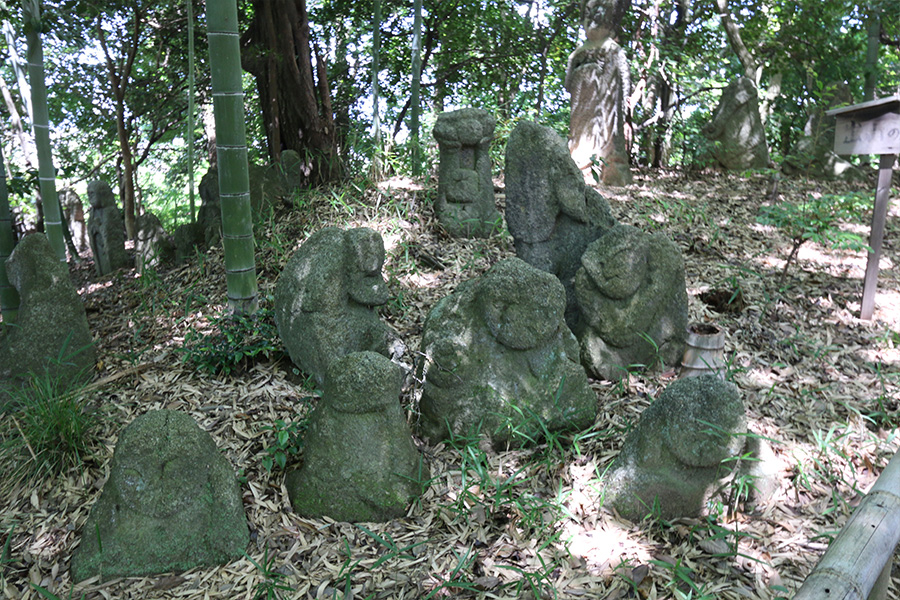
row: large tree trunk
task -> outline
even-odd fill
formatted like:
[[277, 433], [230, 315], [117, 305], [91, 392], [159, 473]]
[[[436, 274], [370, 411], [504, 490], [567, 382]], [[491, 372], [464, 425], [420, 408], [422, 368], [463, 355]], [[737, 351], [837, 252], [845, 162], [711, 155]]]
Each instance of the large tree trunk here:
[[323, 69], [318, 69], [318, 83], [314, 77], [309, 35], [309, 26], [305, 0], [252, 0], [253, 18], [244, 37], [242, 59], [244, 68], [255, 77], [261, 103], [269, 155], [273, 161], [279, 161], [282, 151], [289, 149], [297, 151], [306, 162], [305, 167], [306, 176], [312, 185], [335, 179], [341, 172], [337, 153], [334, 120], [330, 108], [330, 93]]

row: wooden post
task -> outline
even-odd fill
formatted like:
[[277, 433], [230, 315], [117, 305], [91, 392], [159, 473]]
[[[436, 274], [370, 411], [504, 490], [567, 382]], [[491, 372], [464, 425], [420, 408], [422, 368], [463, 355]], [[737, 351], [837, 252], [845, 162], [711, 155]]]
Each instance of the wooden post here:
[[886, 216], [890, 193], [893, 165], [897, 158], [897, 154], [885, 154], [880, 157], [879, 173], [871, 228], [867, 266], [865, 276], [860, 318], [864, 320], [872, 319], [879, 268], [879, 263], [884, 235]]
[[892, 557], [900, 538], [900, 452], [897, 452], [883, 471], [869, 493], [862, 501], [796, 594], [793, 600], [866, 600], [875, 591], [871, 598], [875, 600], [880, 590], [876, 588], [876, 583], [883, 578], [884, 570], [889, 569]]
[[887, 209], [890, 192], [893, 165], [900, 151], [900, 95], [846, 107], [830, 110], [825, 114], [837, 117], [835, 133], [834, 152], [841, 155], [877, 154], [881, 156], [870, 237], [868, 258], [861, 306], [860, 319], [871, 320], [874, 310], [880, 255], [883, 241]]

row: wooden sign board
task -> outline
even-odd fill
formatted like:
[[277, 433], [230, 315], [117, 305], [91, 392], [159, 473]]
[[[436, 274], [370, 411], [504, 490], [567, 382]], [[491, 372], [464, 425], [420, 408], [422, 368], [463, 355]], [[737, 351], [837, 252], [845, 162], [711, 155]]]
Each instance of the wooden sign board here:
[[825, 115], [837, 117], [834, 150], [836, 154], [881, 154], [870, 238], [870, 243], [861, 304], [860, 319], [871, 320], [874, 311], [880, 255], [884, 236], [886, 217], [892, 178], [892, 169], [900, 150], [900, 94], [864, 103], [826, 111]]
[[894, 96], [869, 102], [827, 111], [825, 115], [837, 117], [835, 133], [834, 150], [837, 155], [900, 154], [900, 96]]

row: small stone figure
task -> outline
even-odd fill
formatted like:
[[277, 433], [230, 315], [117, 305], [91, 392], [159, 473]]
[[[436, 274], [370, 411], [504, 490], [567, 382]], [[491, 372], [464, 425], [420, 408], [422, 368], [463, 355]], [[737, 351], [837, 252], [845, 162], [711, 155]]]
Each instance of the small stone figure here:
[[562, 138], [551, 128], [524, 121], [518, 124], [510, 136], [506, 152], [506, 217], [510, 233], [514, 239], [517, 256], [532, 266], [556, 275], [566, 290], [566, 323], [573, 329], [578, 323], [578, 310], [574, 294], [574, 277], [579, 267], [581, 257], [588, 245], [616, 223], [605, 199], [594, 189], [586, 185]]
[[518, 445], [528, 440], [539, 438], [544, 428], [552, 431], [585, 429], [592, 424], [596, 416], [597, 400], [577, 359], [577, 342], [563, 320], [566, 293], [555, 277], [516, 258], [500, 261], [482, 277], [462, 283], [457, 290], [437, 303], [428, 316], [424, 327], [422, 346], [426, 361], [420, 368], [424, 383], [420, 406], [420, 431], [431, 443], [475, 433], [491, 438], [495, 446]]
[[11, 284], [18, 292], [20, 300], [16, 326], [9, 328], [5, 341], [0, 337], [0, 379], [48, 373], [52, 380], [67, 384], [89, 379], [96, 361], [96, 353], [83, 304], [70, 278], [67, 265], [59, 260], [44, 234], [35, 233], [25, 236], [13, 251], [6, 264], [8, 278]]
[[137, 236], [135, 247], [135, 261], [138, 272], [142, 273], [148, 269], [158, 269], [164, 265], [173, 263], [176, 255], [175, 243], [163, 227], [158, 217], [151, 213], [146, 212], [137, 218], [136, 222]]
[[130, 266], [131, 262], [125, 250], [125, 232], [122, 214], [116, 204], [115, 198], [109, 185], [102, 181], [90, 181], [88, 185], [88, 197], [91, 207], [89, 217], [88, 230], [91, 249], [94, 257], [95, 268], [98, 275], [104, 275], [112, 272], [119, 268]]
[[684, 278], [684, 264], [679, 248], [662, 234], [648, 235], [631, 226], [618, 224], [590, 245], [581, 259], [582, 266], [575, 277], [575, 292], [582, 319], [574, 331], [581, 344], [581, 360], [588, 372], [601, 379], [620, 380], [631, 366], [650, 366], [660, 361], [668, 365], [678, 364], [684, 350], [688, 312], [688, 301]]
[[495, 206], [489, 149], [495, 126], [495, 118], [485, 110], [468, 108], [440, 114], [432, 132], [438, 142], [440, 151], [438, 196], [435, 206], [436, 217], [451, 236], [458, 237], [487, 237], [502, 228], [502, 219]]
[[296, 251], [284, 268], [275, 288], [274, 314], [279, 333], [294, 364], [323, 386], [329, 363], [349, 353], [369, 350], [388, 356], [395, 338], [386, 324], [379, 319], [374, 308], [388, 301], [388, 290], [381, 271], [385, 256], [383, 241], [376, 231], [366, 228], [344, 230], [332, 227], [317, 231]]
[[605, 504], [614, 508], [624, 518], [637, 521], [651, 514], [663, 519], [699, 516], [711, 491], [737, 464], [729, 460], [739, 456], [744, 446], [746, 423], [743, 404], [736, 387], [711, 375], [677, 379], [644, 411], [635, 427], [627, 437], [619, 454], [604, 477]]
[[219, 452], [211, 436], [199, 427], [189, 415], [171, 410], [150, 411], [137, 418], [121, 432], [112, 458], [109, 477], [82, 530], [81, 542], [72, 557], [71, 572], [75, 582], [97, 575], [104, 579], [157, 574], [225, 563], [240, 556], [249, 541], [249, 532], [238, 483], [231, 465]]
[[68, 227], [71, 234], [72, 244], [79, 255], [84, 252], [89, 248], [89, 241], [84, 212], [84, 207], [81, 198], [75, 191], [70, 188], [64, 188], [58, 194], [61, 209], [62, 209], [64, 220]]
[[724, 169], [733, 170], [760, 169], [768, 167], [769, 157], [764, 128], [759, 111], [757, 87], [748, 77], [739, 77], [728, 86], [722, 94], [719, 104], [716, 108], [711, 121], [702, 132], [707, 139], [717, 143], [713, 151], [714, 158]]
[[304, 443], [303, 465], [286, 476], [286, 485], [293, 507], [299, 514], [310, 517], [327, 516], [337, 521], [358, 522], [380, 522], [403, 516], [406, 512], [410, 499], [422, 493], [422, 483], [428, 479], [428, 473], [414, 444], [399, 402], [402, 380], [400, 367], [382, 355], [371, 352], [357, 352], [339, 358], [331, 365], [321, 401], [310, 416]]

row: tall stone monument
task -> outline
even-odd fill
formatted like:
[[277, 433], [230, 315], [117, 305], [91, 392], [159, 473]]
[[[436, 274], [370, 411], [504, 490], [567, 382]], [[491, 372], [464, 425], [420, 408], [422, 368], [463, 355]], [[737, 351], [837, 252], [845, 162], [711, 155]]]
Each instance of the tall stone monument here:
[[573, 329], [578, 321], [574, 290], [575, 274], [580, 266], [580, 259], [587, 246], [615, 224], [608, 202], [595, 190], [586, 185], [562, 138], [553, 129], [522, 120], [511, 133], [506, 150], [506, 216], [509, 232], [513, 236], [517, 256], [532, 266], [556, 275], [563, 284], [566, 294], [566, 323]]
[[495, 206], [489, 149], [495, 126], [495, 120], [491, 114], [481, 109], [467, 108], [439, 115], [432, 134], [439, 143], [440, 156], [438, 193], [435, 209], [437, 219], [453, 237], [487, 237], [502, 228], [502, 219]]
[[94, 180], [88, 183], [87, 189], [90, 208], [88, 227], [89, 242], [94, 258], [96, 272], [100, 275], [104, 275], [121, 268], [129, 266], [130, 260], [125, 249], [125, 232], [122, 214], [117, 205], [111, 188], [105, 181]]
[[739, 77], [725, 88], [711, 121], [702, 131], [703, 135], [714, 143], [713, 156], [722, 167], [729, 170], [761, 169], [768, 166], [769, 156], [765, 133], [759, 110], [758, 91], [753, 81], [746, 77]]
[[595, 177], [605, 184], [615, 186], [625, 185], [632, 182], [625, 131], [625, 100], [630, 92], [629, 66], [624, 49], [614, 40], [631, 0], [588, 0], [582, 3], [582, 23], [588, 40], [570, 55], [564, 85], [571, 95], [569, 147], [572, 156], [587, 182], [593, 182]]

